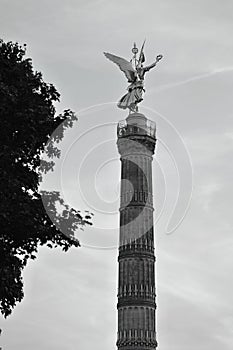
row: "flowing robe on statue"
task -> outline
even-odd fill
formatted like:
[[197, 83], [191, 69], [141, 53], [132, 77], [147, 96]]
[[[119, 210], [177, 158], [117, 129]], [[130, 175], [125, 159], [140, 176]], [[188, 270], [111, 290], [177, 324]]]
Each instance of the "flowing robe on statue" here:
[[142, 97], [144, 89], [143, 88], [143, 80], [136, 80], [135, 82], [131, 83], [127, 89], [128, 89], [128, 93], [123, 96], [120, 100], [117, 105], [118, 107], [124, 109], [128, 108], [131, 110], [135, 110], [138, 103], [142, 101], [143, 99]]

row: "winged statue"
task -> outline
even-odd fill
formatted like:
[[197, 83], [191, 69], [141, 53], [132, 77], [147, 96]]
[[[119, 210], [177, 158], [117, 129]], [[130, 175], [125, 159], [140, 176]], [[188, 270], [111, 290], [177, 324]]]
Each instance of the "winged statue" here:
[[129, 85], [127, 89], [128, 91], [119, 101], [117, 105], [120, 108], [124, 109], [128, 108], [130, 112], [138, 112], [138, 105], [143, 99], [143, 92], [145, 92], [144, 85], [144, 79], [145, 73], [151, 69], [156, 66], [157, 62], [161, 60], [163, 56], [158, 54], [155, 61], [150, 65], [143, 67], [143, 63], [145, 62], [144, 47], [145, 41], [144, 41], [138, 59], [137, 57], [138, 49], [135, 43], [132, 50], [133, 54], [133, 58], [129, 61], [121, 57], [108, 53], [104, 52], [104, 54], [108, 59], [116, 64], [125, 75], [128, 81]]

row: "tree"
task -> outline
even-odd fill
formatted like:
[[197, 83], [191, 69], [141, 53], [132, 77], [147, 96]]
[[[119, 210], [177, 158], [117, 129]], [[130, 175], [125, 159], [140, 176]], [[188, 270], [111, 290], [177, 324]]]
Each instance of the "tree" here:
[[[53, 170], [54, 163], [53, 159], [60, 157], [60, 150], [54, 145], [62, 140], [66, 129], [72, 127], [73, 123], [77, 118], [71, 110], [66, 110], [56, 117], [54, 103], [59, 100], [59, 94], [53, 85], [44, 82], [41, 73], [33, 70], [31, 59], [25, 58], [26, 48], [16, 43], [0, 41], [0, 115], [1, 120], [0, 177], [0, 189], [1, 193], [0, 212], [0, 306], [1, 313], [6, 317], [11, 313], [17, 302], [21, 301], [23, 297], [23, 287], [22, 272], [29, 259], [35, 259], [39, 245], [46, 245], [51, 248], [59, 246], [66, 252], [72, 246], [78, 247], [80, 245], [74, 234], [76, 230], [82, 228], [86, 225], [91, 224], [91, 214], [86, 212], [84, 216], [79, 212], [65, 204], [58, 192], [40, 192], [39, 187], [42, 173]], [[40, 159], [44, 151], [47, 155], [47, 160]], [[49, 217], [42, 203], [46, 203], [49, 213]], [[59, 125], [59, 131], [54, 135], [52, 134]], [[57, 202], [62, 209], [60, 213], [57, 209]]]

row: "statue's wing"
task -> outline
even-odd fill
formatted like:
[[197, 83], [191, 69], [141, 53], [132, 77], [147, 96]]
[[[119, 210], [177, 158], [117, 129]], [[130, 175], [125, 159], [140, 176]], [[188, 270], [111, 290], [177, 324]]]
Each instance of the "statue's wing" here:
[[116, 64], [117, 64], [121, 71], [123, 71], [126, 76], [128, 80], [128, 82], [132, 82], [136, 80], [137, 77], [136, 72], [131, 63], [132, 62], [129, 62], [125, 59], [109, 53], [104, 52], [104, 55], [110, 60]]

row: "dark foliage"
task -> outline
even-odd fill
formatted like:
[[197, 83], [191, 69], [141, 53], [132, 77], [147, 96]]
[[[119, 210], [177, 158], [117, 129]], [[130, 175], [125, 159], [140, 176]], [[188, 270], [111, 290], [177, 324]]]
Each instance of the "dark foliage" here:
[[[0, 134], [0, 189], [1, 195], [0, 210], [0, 310], [5, 317], [9, 315], [17, 302], [21, 301], [23, 297], [23, 289], [22, 272], [29, 259], [35, 259], [39, 245], [46, 245], [51, 248], [59, 246], [66, 252], [71, 246], [79, 247], [79, 242], [74, 236], [75, 230], [90, 223], [91, 216], [87, 213], [84, 217], [77, 211], [67, 206], [60, 197], [58, 192], [39, 192], [41, 173], [45, 173], [53, 168], [53, 158], [59, 157], [61, 151], [54, 145], [63, 139], [65, 129], [71, 127], [76, 118], [72, 111], [66, 109], [61, 115], [55, 116], [54, 102], [59, 101], [59, 94], [53, 85], [44, 82], [41, 73], [33, 70], [31, 59], [25, 58], [25, 48], [11, 42], [6, 43], [0, 40], [0, 119], [1, 123]], [[41, 161], [41, 155], [45, 151], [48, 159]], [[54, 131], [59, 125], [58, 132], [50, 138]], [[58, 214], [57, 210], [57, 202], [62, 209]], [[48, 216], [43, 203], [47, 205]]]

